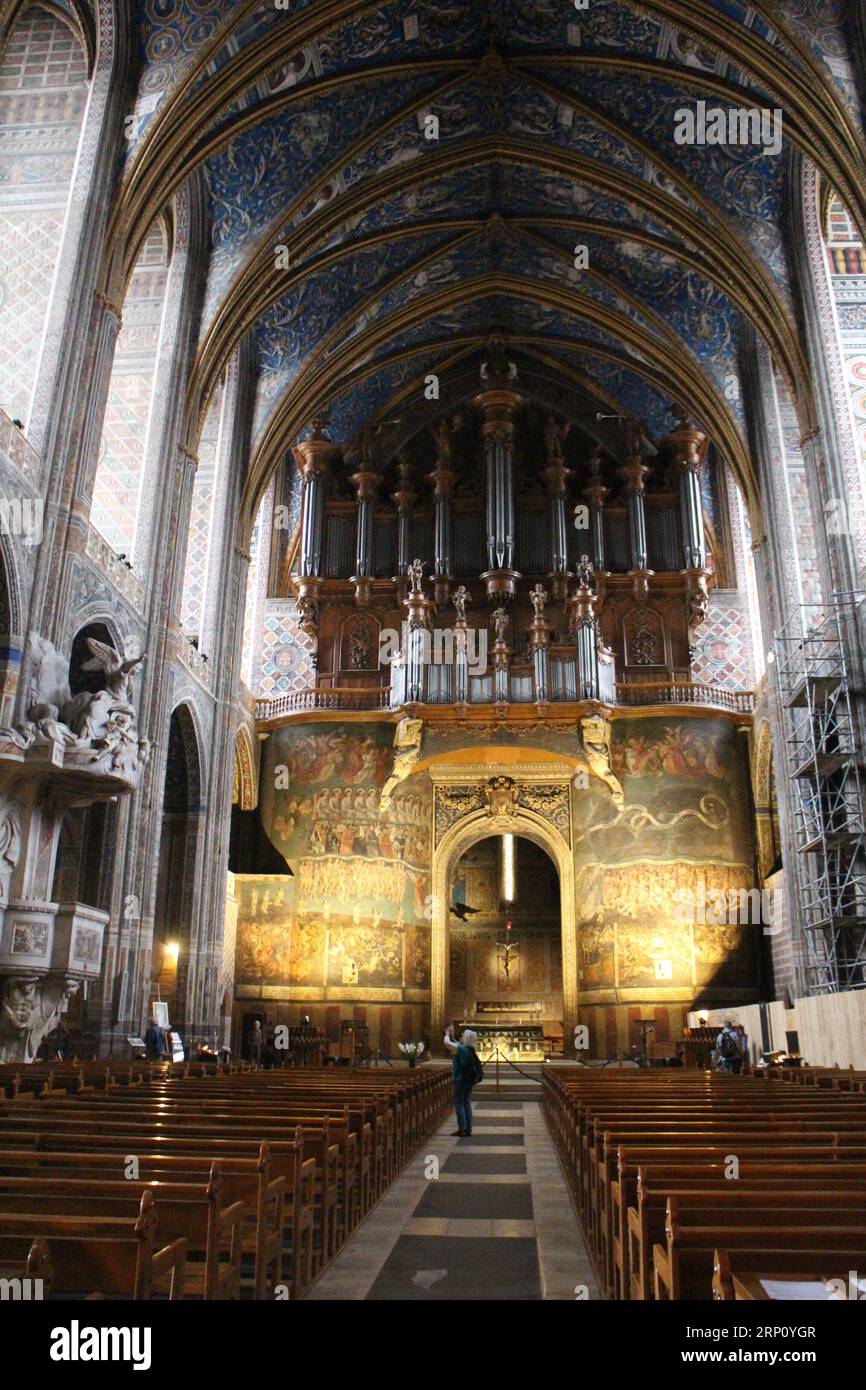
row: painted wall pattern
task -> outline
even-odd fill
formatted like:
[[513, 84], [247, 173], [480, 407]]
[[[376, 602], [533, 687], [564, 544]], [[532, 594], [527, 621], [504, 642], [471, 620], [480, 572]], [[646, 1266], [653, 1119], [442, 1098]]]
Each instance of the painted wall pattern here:
[[117, 339], [93, 491], [91, 521], [116, 552], [133, 559], [144, 481], [144, 462], [168, 277], [168, 264], [162, 229], [156, 226], [146, 240], [134, 269], [123, 307], [123, 323]]
[[27, 421], [33, 390], [87, 94], [85, 60], [80, 45], [66, 25], [35, 6], [23, 15], [10, 35], [0, 67], [0, 89], [5, 115], [0, 131], [0, 329], [0, 405], [10, 417]]
[[753, 989], [756, 983], [757, 937], [761, 925], [716, 922], [720, 902], [712, 895], [756, 887], [752, 830], [748, 815], [746, 752], [735, 725], [723, 720], [639, 718], [615, 721], [612, 727], [612, 768], [624, 787], [625, 805], [618, 810], [593, 783], [574, 799], [578, 913], [579, 986], [586, 1001], [615, 997], [610, 991], [631, 990], [661, 1001], [672, 992], [716, 988]]
[[393, 764], [391, 723], [364, 727], [331, 723], [276, 730], [263, 751], [260, 799], [262, 824], [295, 876], [237, 877], [238, 913], [237, 983], [247, 999], [256, 987], [285, 1000], [382, 999], [397, 1003], [430, 998], [430, 787], [427, 779], [399, 788], [385, 811], [380, 806], [381, 790]]

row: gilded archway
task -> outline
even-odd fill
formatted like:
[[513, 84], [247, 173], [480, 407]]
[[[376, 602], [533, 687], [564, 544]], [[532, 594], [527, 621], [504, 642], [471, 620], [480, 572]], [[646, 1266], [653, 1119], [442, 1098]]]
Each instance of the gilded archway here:
[[[523, 784], [512, 783], [514, 795], [497, 797], [496, 782], [510, 782], [510, 778], [484, 778], [469, 784], [461, 779], [460, 792], [470, 791], [465, 803], [472, 808], [451, 822], [436, 841], [433, 848], [432, 895], [431, 1022], [434, 1044], [444, 1029], [449, 985], [449, 896], [451, 879], [459, 859], [472, 845], [492, 834], [510, 833], [526, 837], [545, 850], [555, 862], [560, 879], [563, 989], [563, 1026], [567, 1038], [577, 1022], [577, 957], [574, 864], [568, 833], [559, 828], [554, 817], [520, 804], [519, 789]], [[566, 782], [525, 783], [523, 800], [557, 800], [567, 809], [570, 803], [570, 783]], [[478, 799], [487, 804], [477, 806]]]
[[253, 748], [249, 733], [245, 726], [241, 726], [238, 730], [236, 738], [234, 763], [232, 804], [238, 806], [240, 810], [252, 810], [257, 804], [257, 791]]

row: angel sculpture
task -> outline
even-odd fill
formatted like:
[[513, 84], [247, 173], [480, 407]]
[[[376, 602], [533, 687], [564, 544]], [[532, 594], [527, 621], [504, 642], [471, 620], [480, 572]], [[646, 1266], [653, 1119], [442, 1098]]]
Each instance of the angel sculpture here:
[[407, 574], [410, 580], [411, 588], [411, 593], [423, 593], [422, 587], [423, 573], [424, 566], [422, 561], [416, 558], [408, 567]]
[[544, 608], [549, 596], [544, 590], [542, 585], [538, 583], [529, 595], [533, 607], [535, 618], [544, 620]]
[[63, 718], [78, 738], [92, 740], [103, 737], [107, 733], [111, 715], [119, 711], [129, 714], [134, 721], [136, 711], [133, 703], [131, 673], [144, 659], [144, 654], [125, 661], [115, 649], [92, 638], [87, 638], [87, 644], [92, 654], [91, 658], [82, 664], [82, 672], [103, 671], [106, 687], [95, 693], [84, 691], [70, 699], [63, 710]]
[[470, 599], [469, 591], [462, 585], [452, 593], [452, 602], [457, 614], [458, 620], [462, 622], [466, 620], [466, 604]]
[[503, 644], [506, 640], [506, 633], [509, 620], [509, 616], [507, 612], [503, 607], [499, 607], [494, 611], [493, 615], [495, 634], [495, 641]]
[[436, 447], [437, 462], [446, 466], [450, 466], [452, 459], [452, 447], [451, 428], [447, 420], [442, 419], [433, 427], [432, 432]]
[[56, 721], [70, 698], [68, 679], [67, 659], [47, 639], [35, 632], [29, 634], [28, 653], [30, 660], [30, 671], [27, 712], [29, 720], [38, 725], [45, 720]]
[[584, 554], [580, 558], [576, 570], [576, 576], [579, 588], [590, 590], [594, 588], [593, 566], [588, 556]]
[[558, 424], [553, 416], [549, 415], [545, 421], [544, 434], [546, 448], [549, 465], [553, 466], [563, 462], [563, 446], [571, 428], [571, 423], [567, 422], [562, 425]]

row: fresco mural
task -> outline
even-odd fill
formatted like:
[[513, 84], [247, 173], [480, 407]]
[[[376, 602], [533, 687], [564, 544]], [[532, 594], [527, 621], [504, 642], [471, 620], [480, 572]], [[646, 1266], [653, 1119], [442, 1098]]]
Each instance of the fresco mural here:
[[[710, 715], [698, 718], [633, 715], [610, 721], [611, 767], [625, 794], [621, 805], [595, 776], [571, 791], [577, 913], [577, 1001], [582, 1019], [594, 1018], [592, 1049], [601, 1056], [614, 1038], [630, 1038], [637, 1006], [677, 1035], [683, 1009], [694, 1003], [754, 998], [763, 924], [750, 899], [756, 888], [753, 829], [749, 818], [745, 740], [734, 721]], [[263, 747], [260, 787], [261, 822], [292, 874], [237, 878], [237, 1000], [267, 999], [317, 1017], [338, 1037], [340, 1017], [368, 1017], [372, 1041], [391, 1046], [406, 1027], [428, 1027], [431, 977], [431, 783], [424, 771], [401, 781], [383, 807], [381, 793], [394, 765], [394, 724], [386, 721], [312, 723], [274, 731]], [[557, 874], [543, 855], [536, 866], [527, 858], [520, 890], [522, 951], [506, 977], [497, 956], [496, 933], [502, 927], [496, 859], [485, 839], [468, 851], [454, 872], [453, 901], [476, 909], [466, 924], [452, 917], [449, 929], [449, 1010], [465, 1017], [477, 1001], [537, 999], [552, 1022], [562, 1017], [563, 985]], [[508, 730], [461, 733], [440, 727], [425, 730], [424, 755], [515, 738]], [[577, 728], [564, 724], [532, 733], [540, 747], [575, 756], [581, 747]]]
[[735, 724], [723, 719], [628, 718], [612, 723], [611, 764], [624, 789], [624, 806], [616, 808], [597, 785], [574, 795], [576, 877], [578, 906], [578, 988], [586, 1001], [623, 989], [659, 999], [721, 988], [749, 990], [754, 988], [758, 942], [762, 928], [762, 904], [756, 900], [753, 832], [748, 816], [746, 749]]
[[[277, 730], [264, 746], [260, 782], [260, 811], [263, 827], [292, 870], [292, 876], [237, 876], [238, 920], [237, 978], [240, 996], [305, 1002], [336, 1000], [344, 1006], [380, 999], [391, 1003], [429, 1001], [431, 957], [430, 928], [430, 856], [431, 792], [428, 778], [418, 778], [401, 785], [383, 809], [380, 794], [393, 766], [393, 724], [376, 725], [326, 724]], [[390, 1031], [381, 1021], [370, 1030], [373, 1043]], [[423, 1014], [408, 1013], [415, 1027], [423, 1024]]]

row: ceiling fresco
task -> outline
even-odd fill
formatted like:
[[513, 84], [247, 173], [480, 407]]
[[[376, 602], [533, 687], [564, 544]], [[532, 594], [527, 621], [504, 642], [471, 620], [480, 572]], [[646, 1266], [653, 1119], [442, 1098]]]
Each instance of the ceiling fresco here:
[[[448, 356], [499, 332], [536, 364], [544, 344], [548, 372], [560, 370], [598, 400], [639, 416], [656, 436], [670, 427], [670, 403], [685, 381], [694, 382], [695, 416], [704, 424], [707, 411], [746, 447], [738, 366], [747, 322], [766, 338], [794, 392], [802, 362], [784, 222], [792, 149], [832, 162], [838, 151], [817, 147], [835, 121], [841, 148], [862, 149], [862, 122], [841, 0], [690, 0], [594, 0], [584, 11], [558, 0], [413, 0], [377, 6], [354, 0], [293, 0], [287, 10], [249, 0], [137, 0], [141, 77], [127, 165], [130, 252], [154, 205], [196, 170], [207, 200], [211, 254], [203, 311], [197, 397], [205, 402], [222, 363], [243, 338], [250, 343], [257, 376], [253, 453], [278, 438], [285, 448], [303, 427], [299, 403], [328, 396], [333, 438], [348, 444], [363, 423]], [[772, 143], [680, 143], [677, 113], [701, 101], [712, 107], [783, 111], [779, 140]], [[805, 132], [801, 93], [811, 84], [817, 134]], [[285, 247], [286, 265], [276, 268], [277, 247]]]

